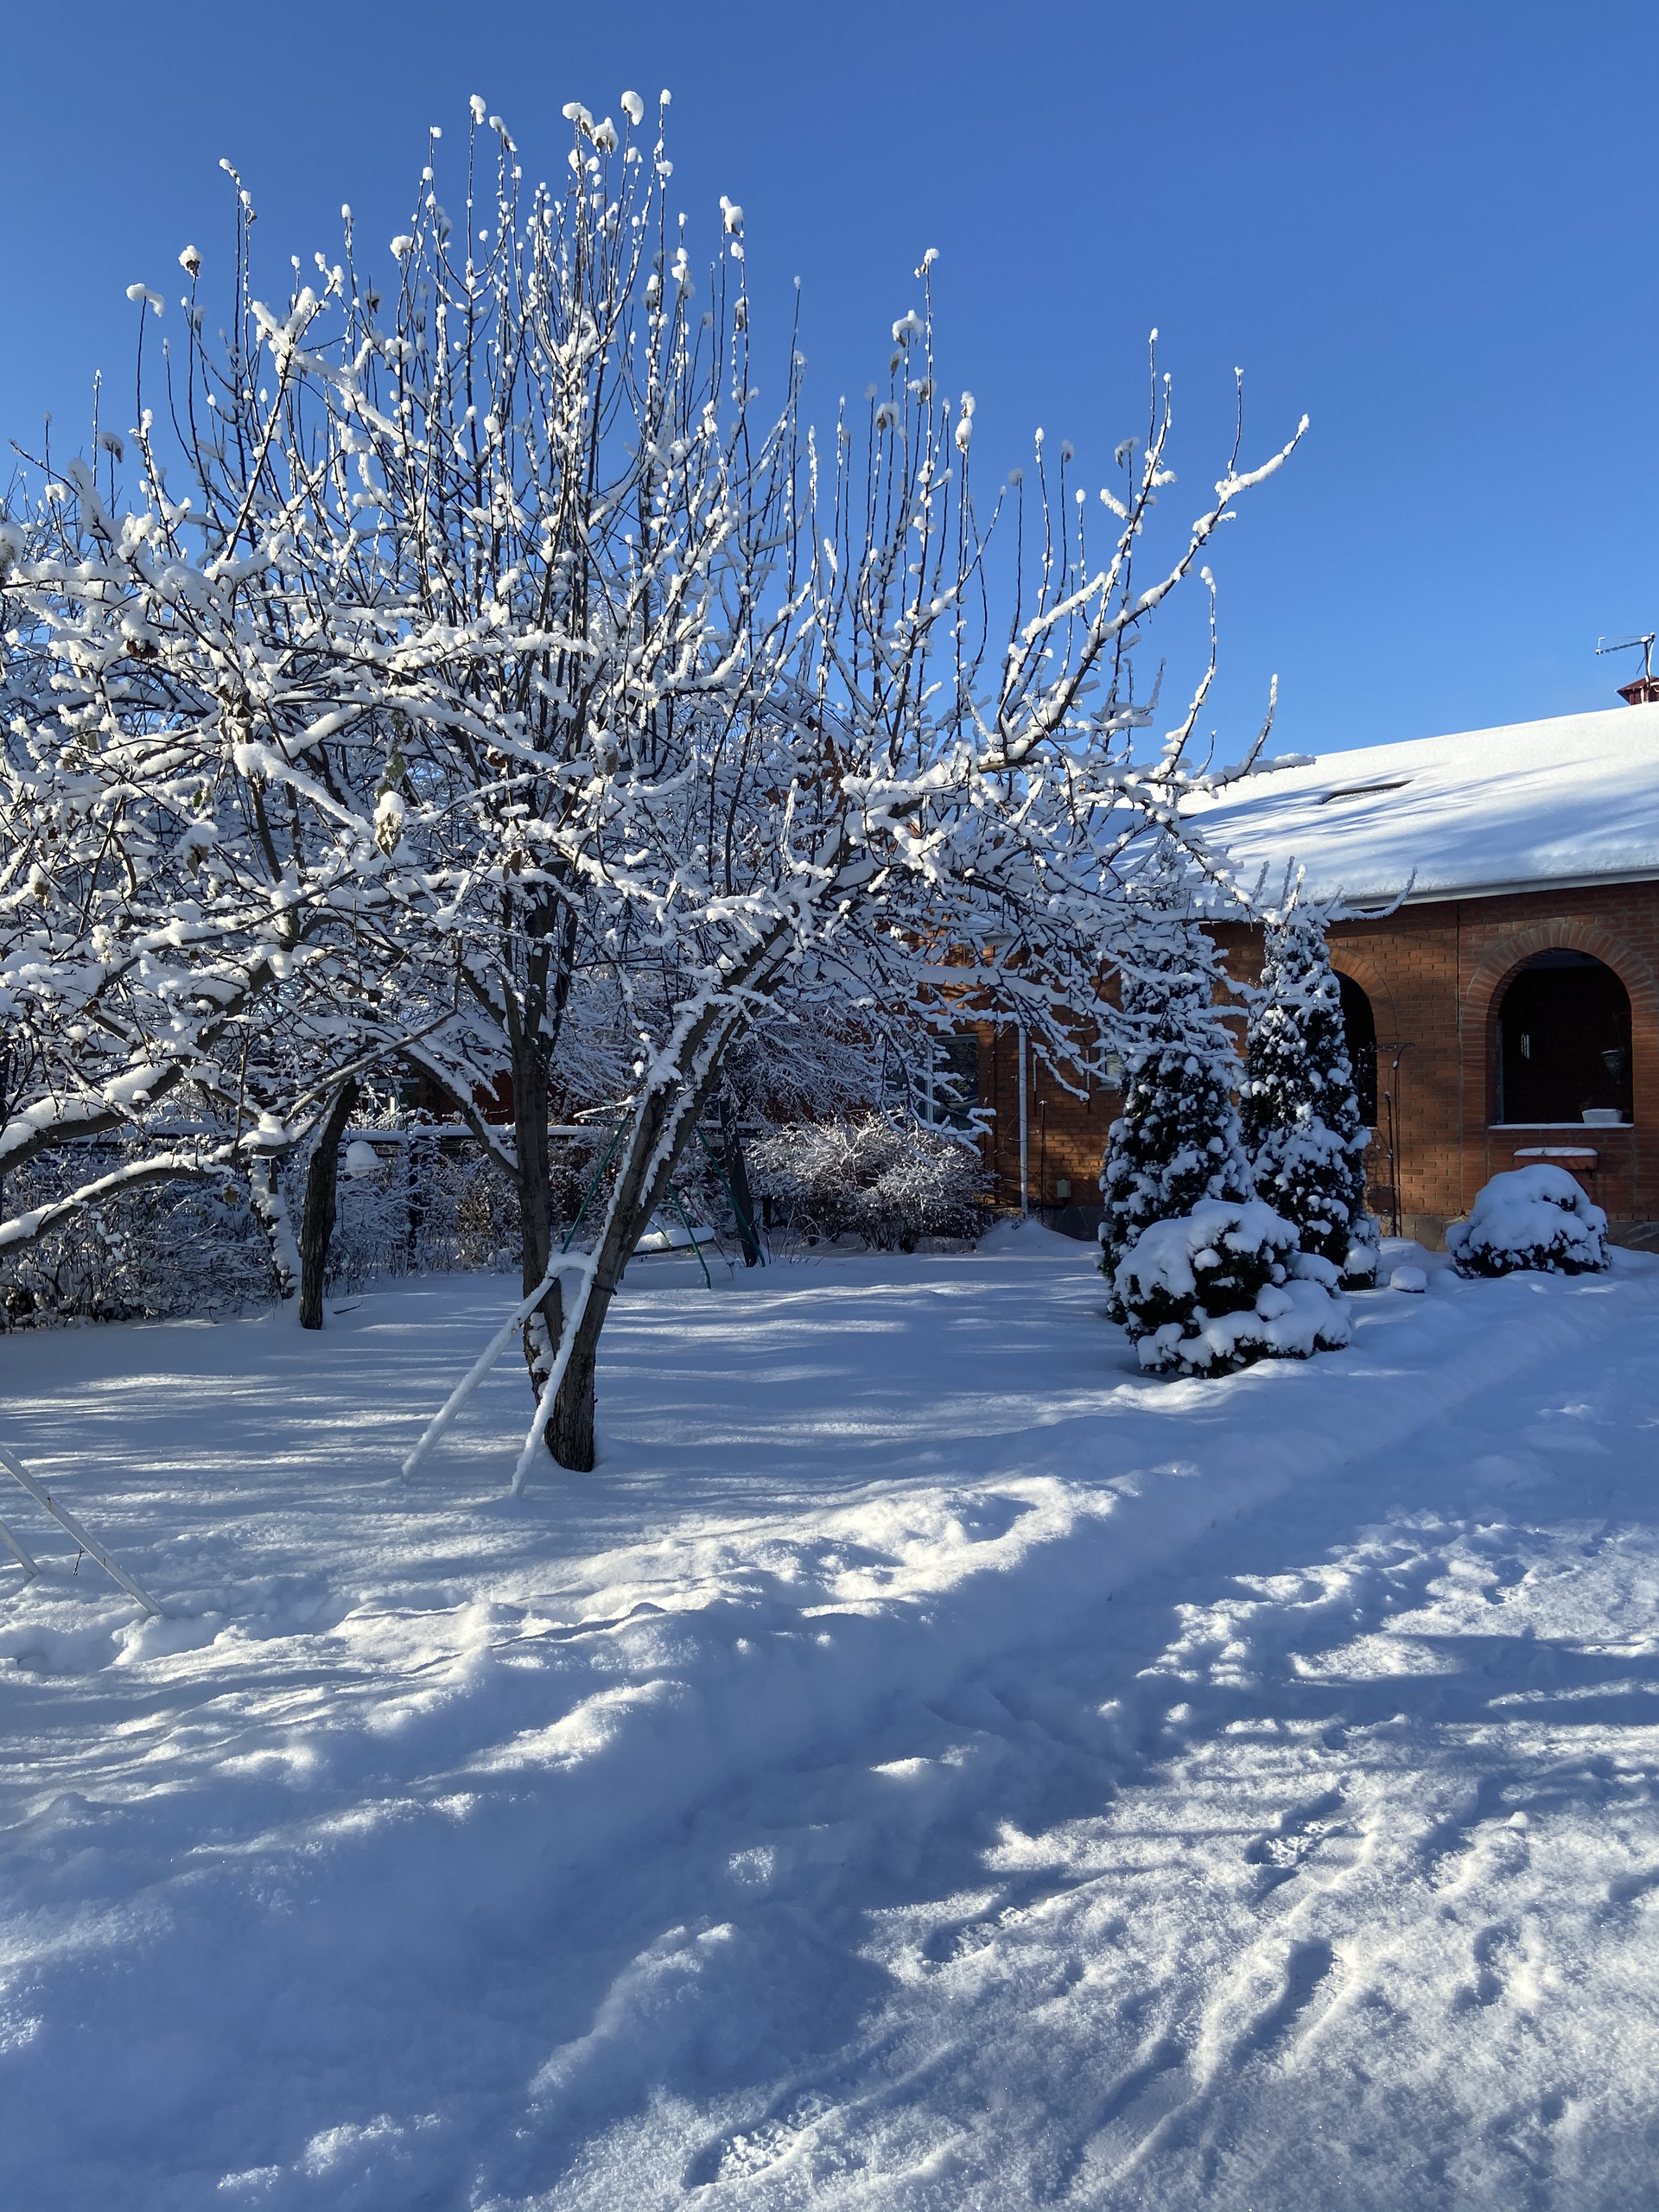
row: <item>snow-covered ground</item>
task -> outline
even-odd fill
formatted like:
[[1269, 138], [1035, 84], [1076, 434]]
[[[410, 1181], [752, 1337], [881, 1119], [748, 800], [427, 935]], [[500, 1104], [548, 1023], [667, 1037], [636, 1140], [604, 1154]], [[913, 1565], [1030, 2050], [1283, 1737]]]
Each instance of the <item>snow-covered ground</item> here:
[[1659, 2202], [1659, 1264], [1622, 1254], [1613, 1276], [1463, 1283], [1431, 1262], [1427, 1295], [1365, 1295], [1351, 1351], [1205, 1383], [1142, 1380], [1084, 1249], [1031, 1229], [974, 1256], [783, 1266], [709, 1294], [687, 1260], [637, 1265], [607, 1338], [599, 1471], [501, 1495], [528, 1408], [522, 1374], [503, 1367], [411, 1490], [395, 1465], [512, 1297], [501, 1281], [421, 1282], [365, 1298], [320, 1338], [267, 1321], [66, 1332], [0, 1341], [3, 1441], [23, 1454], [168, 1608], [147, 1625], [16, 1490], [0, 1505], [47, 1568], [35, 1586], [1, 1568], [0, 2162], [5, 2202], [34, 2212], [537, 2207], [1281, 2208], [1626, 2208]]

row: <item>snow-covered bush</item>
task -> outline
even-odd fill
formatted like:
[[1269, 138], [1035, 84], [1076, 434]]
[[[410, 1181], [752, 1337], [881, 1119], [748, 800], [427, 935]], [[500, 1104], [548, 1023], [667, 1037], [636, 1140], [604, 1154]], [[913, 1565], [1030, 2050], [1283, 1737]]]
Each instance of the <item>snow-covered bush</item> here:
[[[228, 1173], [219, 1178], [137, 1184], [65, 1215], [41, 1236], [0, 1255], [0, 1326], [40, 1326], [70, 1320], [118, 1321], [210, 1316], [254, 1310], [276, 1295], [270, 1240], [250, 1202], [245, 1179]], [[40, 1159], [8, 1180], [7, 1198], [18, 1209], [52, 1204], [64, 1189], [123, 1166], [124, 1147], [87, 1146]]]
[[1345, 1036], [1339, 982], [1328, 958], [1325, 908], [1293, 901], [1268, 922], [1261, 982], [1252, 992], [1241, 1117], [1256, 1193], [1298, 1229], [1302, 1249], [1334, 1262], [1351, 1283], [1369, 1283], [1376, 1278], [1379, 1255], [1379, 1228], [1366, 1209], [1363, 1158], [1370, 1137], [1361, 1121]]
[[[423, 1137], [417, 1127], [388, 1129], [387, 1141], [376, 1147], [368, 1136], [355, 1138], [346, 1150], [337, 1192], [337, 1213], [325, 1279], [329, 1292], [352, 1289], [380, 1276], [511, 1268], [518, 1260], [518, 1198], [509, 1183], [474, 1145]], [[296, 1186], [289, 1203], [296, 1214], [302, 1163], [292, 1171]]]
[[1125, 1318], [1115, 1288], [1118, 1266], [1149, 1225], [1187, 1215], [1201, 1201], [1246, 1202], [1255, 1194], [1232, 1094], [1241, 1077], [1235, 1045], [1216, 1003], [1222, 975], [1214, 944], [1193, 917], [1186, 870], [1179, 852], [1168, 846], [1156, 856], [1144, 878], [1122, 963], [1122, 1111], [1111, 1125], [1100, 1179], [1105, 1213], [1100, 1233], [1103, 1271], [1113, 1285], [1112, 1317]]
[[973, 1237], [984, 1227], [985, 1171], [978, 1150], [917, 1122], [891, 1121], [872, 1111], [861, 1116], [786, 1127], [754, 1145], [749, 1164], [753, 1189], [781, 1207], [792, 1230], [804, 1237], [825, 1239], [855, 1234], [874, 1249], [912, 1251], [921, 1236]]
[[1605, 1270], [1609, 1266], [1605, 1239], [1606, 1216], [1587, 1196], [1572, 1175], [1554, 1166], [1541, 1163], [1494, 1176], [1478, 1193], [1469, 1218], [1447, 1228], [1446, 1242], [1459, 1274], [1466, 1277], [1491, 1277], [1523, 1270], [1572, 1274]]
[[1223, 1374], [1266, 1357], [1309, 1357], [1316, 1350], [1341, 1348], [1351, 1336], [1345, 1304], [1338, 1294], [1339, 1271], [1331, 1262], [1298, 1250], [1297, 1230], [1263, 1203], [1206, 1200], [1182, 1216], [1151, 1224], [1119, 1264], [1115, 1275], [1115, 1296], [1143, 1367], [1152, 1371], [1208, 1376]]
[[[29, 1243], [0, 1251], [0, 1326], [40, 1326], [68, 1320], [117, 1321], [210, 1316], [256, 1310], [280, 1295], [271, 1233], [256, 1209], [248, 1178], [228, 1171], [215, 1177], [119, 1185], [96, 1205], [77, 1207]], [[516, 1196], [510, 1184], [474, 1144], [423, 1135], [418, 1126], [388, 1124], [346, 1147], [324, 1282], [332, 1295], [384, 1276], [508, 1268], [517, 1259], [519, 1231]], [[40, 1158], [7, 1179], [6, 1198], [16, 1210], [53, 1204], [62, 1188], [118, 1172], [145, 1155], [141, 1143], [111, 1141]], [[275, 1186], [290, 1222], [299, 1220], [308, 1157], [303, 1152], [280, 1164]], [[573, 1162], [555, 1181], [553, 1196], [566, 1224], [573, 1217], [582, 1180]]]

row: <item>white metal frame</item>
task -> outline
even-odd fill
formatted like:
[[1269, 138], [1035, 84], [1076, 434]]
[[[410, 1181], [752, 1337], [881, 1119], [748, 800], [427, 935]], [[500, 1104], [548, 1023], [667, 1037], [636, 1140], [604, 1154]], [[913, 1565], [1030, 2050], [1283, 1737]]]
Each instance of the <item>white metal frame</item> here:
[[[0, 1463], [69, 1535], [138, 1604], [148, 1617], [162, 1618], [162, 1609], [66, 1509], [57, 1503], [44, 1487], [10, 1451], [0, 1446]], [[26, 1581], [35, 1579], [40, 1570], [12, 1534], [0, 1523], [0, 1535], [23, 1568]]]

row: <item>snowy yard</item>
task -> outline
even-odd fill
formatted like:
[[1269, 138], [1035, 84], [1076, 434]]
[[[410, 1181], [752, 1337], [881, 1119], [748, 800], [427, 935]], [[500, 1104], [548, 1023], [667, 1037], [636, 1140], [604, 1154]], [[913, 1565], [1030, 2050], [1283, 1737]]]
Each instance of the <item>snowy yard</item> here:
[[16, 1490], [0, 1505], [46, 1568], [33, 1586], [0, 1569], [4, 1777], [0, 2107], [8, 2203], [53, 2212], [708, 2206], [1294, 2208], [1620, 2208], [1653, 2205], [1659, 2168], [1659, 1263], [1621, 1254], [1613, 1276], [1463, 1283], [1433, 1262], [1427, 1296], [1364, 1295], [1351, 1351], [1211, 1382], [1142, 1380], [1084, 1249], [1029, 1230], [974, 1256], [785, 1265], [709, 1294], [683, 1261], [636, 1266], [605, 1338], [599, 1471], [501, 1495], [529, 1407], [522, 1371], [505, 1363], [411, 1488], [395, 1466], [512, 1299], [502, 1281], [429, 1281], [367, 1296], [319, 1339], [273, 1320], [18, 1335], [0, 1341], [1, 1433], [149, 1586], [172, 1618], [146, 1624]]

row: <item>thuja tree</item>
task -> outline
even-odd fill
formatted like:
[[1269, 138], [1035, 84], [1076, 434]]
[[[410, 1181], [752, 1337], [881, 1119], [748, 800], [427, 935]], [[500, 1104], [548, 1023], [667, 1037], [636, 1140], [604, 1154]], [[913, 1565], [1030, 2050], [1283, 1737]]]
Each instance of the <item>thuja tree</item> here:
[[[1122, 1112], [1111, 1125], [1101, 1175], [1103, 1205], [1102, 1269], [1110, 1282], [1127, 1254], [1150, 1225], [1188, 1214], [1204, 1200], [1243, 1203], [1255, 1195], [1234, 1097], [1243, 1071], [1219, 1001], [1224, 979], [1216, 948], [1194, 913], [1194, 872], [1185, 853], [1167, 837], [1154, 851], [1137, 884], [1128, 937], [1117, 957], [1122, 1005], [1115, 1024], [1123, 1066]], [[1123, 1319], [1115, 1287], [1110, 1295], [1114, 1319]]]
[[1370, 1137], [1361, 1121], [1343, 1019], [1339, 982], [1329, 961], [1326, 907], [1293, 897], [1268, 921], [1262, 978], [1250, 995], [1246, 1072], [1242, 1091], [1243, 1130], [1258, 1195], [1299, 1230], [1301, 1249], [1334, 1263], [1352, 1283], [1372, 1281], [1378, 1263], [1378, 1228], [1365, 1205], [1364, 1154]]

